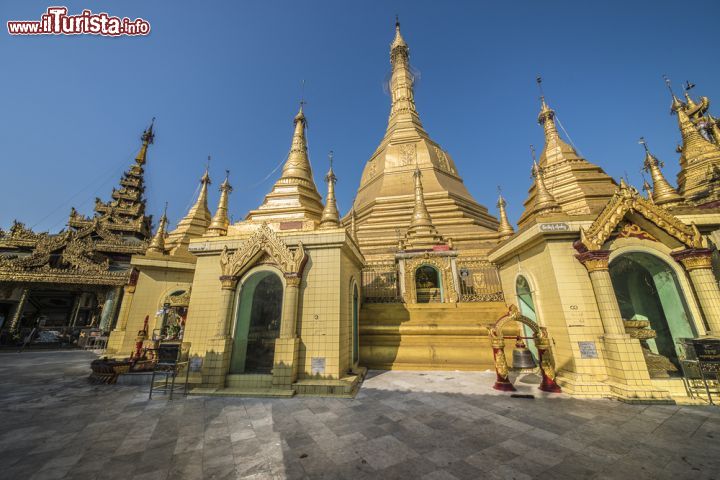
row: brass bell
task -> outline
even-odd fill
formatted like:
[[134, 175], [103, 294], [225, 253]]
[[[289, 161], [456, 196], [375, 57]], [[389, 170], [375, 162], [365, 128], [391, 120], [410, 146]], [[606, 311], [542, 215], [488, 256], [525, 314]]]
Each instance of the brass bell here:
[[531, 351], [527, 347], [522, 338], [518, 336], [512, 356], [512, 369], [533, 369], [537, 367], [537, 365]]

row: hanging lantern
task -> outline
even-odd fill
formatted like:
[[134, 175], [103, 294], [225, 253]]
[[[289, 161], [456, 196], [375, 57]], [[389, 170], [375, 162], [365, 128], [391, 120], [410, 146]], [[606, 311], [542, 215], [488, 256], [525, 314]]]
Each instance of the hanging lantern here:
[[533, 369], [537, 367], [535, 360], [531, 352], [527, 347], [522, 338], [518, 335], [512, 357], [513, 358], [512, 365], [513, 369], [522, 370], [529, 369]]

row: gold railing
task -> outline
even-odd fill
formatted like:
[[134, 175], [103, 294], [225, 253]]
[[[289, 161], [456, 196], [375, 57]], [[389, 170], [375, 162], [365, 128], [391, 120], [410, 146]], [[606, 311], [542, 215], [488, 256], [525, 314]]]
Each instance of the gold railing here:
[[397, 270], [394, 265], [370, 266], [362, 271], [362, 283], [363, 301], [366, 303], [402, 303], [403, 300], [400, 294], [398, 282]]
[[466, 258], [468, 259], [459, 258], [457, 263], [460, 291], [459, 302], [492, 302], [504, 300], [501, 283], [497, 267], [487, 260]]

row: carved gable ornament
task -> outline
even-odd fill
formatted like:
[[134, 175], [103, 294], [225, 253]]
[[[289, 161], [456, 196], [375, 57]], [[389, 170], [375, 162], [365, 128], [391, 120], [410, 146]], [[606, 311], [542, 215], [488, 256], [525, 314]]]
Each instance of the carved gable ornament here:
[[688, 248], [705, 248], [706, 242], [694, 223], [687, 225], [661, 206], [656, 205], [642, 197], [637, 190], [626, 185], [623, 180], [609, 202], [590, 227], [580, 230], [580, 239], [575, 245], [576, 249], [583, 251], [601, 250], [604, 244], [610, 237], [629, 212], [638, 214], [672, 237], [676, 239]]
[[292, 251], [267, 224], [263, 223], [236, 251], [231, 254], [226, 245], [220, 257], [221, 268], [224, 277], [239, 277], [265, 255], [271, 258], [276, 265], [287, 275], [300, 275], [306, 262], [307, 258], [302, 242], [298, 242], [298, 246]]

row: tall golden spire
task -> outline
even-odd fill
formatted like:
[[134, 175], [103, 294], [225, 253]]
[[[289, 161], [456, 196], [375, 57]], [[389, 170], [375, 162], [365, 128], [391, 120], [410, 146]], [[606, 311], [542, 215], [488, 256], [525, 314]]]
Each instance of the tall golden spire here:
[[292, 140], [291, 147], [288, 157], [283, 167], [281, 180], [306, 182], [304, 183], [314, 186], [314, 182], [307, 152], [307, 147], [305, 134], [306, 126], [306, 119], [303, 110], [303, 106], [304, 102], [301, 102], [299, 110], [294, 119], [294, 123], [295, 127]]
[[144, 165], [146, 163], [146, 159], [148, 146], [154, 142], [154, 134], [153, 129], [154, 125], [155, 117], [153, 117], [149, 126], [143, 133], [141, 137], [142, 144], [141, 148], [136, 157], [136, 163], [140, 165]]
[[307, 228], [311, 222], [313, 227], [319, 222], [323, 209], [321, 198], [314, 181], [307, 150], [306, 133], [306, 120], [303, 110], [304, 101], [300, 101], [300, 110], [294, 118], [294, 130], [290, 150], [282, 171], [281, 176], [275, 183], [272, 191], [266, 195], [262, 205], [248, 214], [247, 219], [251, 221], [274, 223], [293, 221], [303, 222], [303, 226], [297, 228]]
[[560, 140], [555, 123], [555, 111], [553, 110], [546, 104], [544, 95], [540, 97], [541, 99], [541, 109], [538, 118], [538, 123], [544, 126], [545, 140], [546, 144], [554, 140]]
[[643, 146], [645, 151], [644, 170], [650, 174], [653, 183], [652, 196], [653, 203], [660, 205], [668, 205], [681, 203], [682, 199], [675, 189], [669, 184], [661, 172], [661, 168], [665, 165], [651, 154], [644, 138], [640, 137], [640, 142]]
[[181, 246], [187, 246], [191, 238], [195, 238], [204, 235], [211, 221], [211, 215], [207, 203], [207, 195], [208, 187], [211, 183], [209, 172], [209, 166], [210, 158], [208, 155], [208, 163], [203, 175], [200, 180], [200, 191], [195, 202], [183, 219], [179, 221], [175, 230], [169, 233], [167, 243], [175, 249]]
[[510, 223], [508, 219], [506, 211], [506, 207], [507, 203], [503, 197], [500, 191], [500, 187], [498, 187], [498, 195], [497, 208], [499, 209], [500, 219], [500, 223], [498, 228], [498, 232], [501, 240], [508, 238], [514, 234], [514, 229]]
[[409, 48], [401, 34], [399, 21], [396, 17], [395, 32], [395, 36], [390, 47], [390, 57], [392, 68], [392, 72], [389, 87], [389, 92], [392, 100], [388, 130], [395, 124], [400, 121], [411, 121], [418, 127], [422, 129], [421, 121], [417, 112], [414, 99], [414, 84], [415, 78], [410, 68], [409, 57]]
[[162, 216], [156, 233], [152, 239], [146, 251], [146, 255], [148, 253], [164, 254], [165, 248], [165, 242], [167, 222], [167, 204], [166, 202], [164, 212]]
[[229, 183], [229, 170], [226, 170], [226, 177], [219, 189], [221, 193], [217, 209], [215, 214], [207, 230], [208, 234], [213, 235], [223, 236], [227, 234], [227, 230], [229, 225], [228, 210], [229, 195], [232, 191], [232, 187]]
[[535, 180], [536, 192], [534, 211], [537, 215], [542, 215], [560, 211], [560, 208], [552, 194], [548, 191], [544, 181], [542, 169], [539, 166], [535, 158], [535, 151], [534, 146], [531, 145], [531, 149], [533, 160], [532, 174]]
[[[700, 205], [720, 199], [720, 182], [716, 181], [720, 173], [720, 147], [703, 136], [688, 115], [689, 107], [678, 100], [672, 90], [669, 79], [665, 76], [665, 81], [670, 91], [672, 99], [672, 107], [671, 112], [677, 115], [679, 128], [681, 133], [683, 143], [681, 148], [680, 167], [678, 175], [678, 192], [686, 201], [696, 205]], [[707, 99], [704, 99], [703, 104], [707, 103]]]
[[322, 214], [320, 226], [322, 228], [337, 228], [339, 225], [339, 215], [336, 202], [335, 193], [335, 184], [337, 180], [332, 167], [333, 161], [333, 151], [329, 151], [329, 159], [330, 167], [325, 179], [328, 185], [328, 189], [325, 207]]

